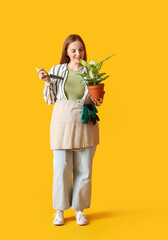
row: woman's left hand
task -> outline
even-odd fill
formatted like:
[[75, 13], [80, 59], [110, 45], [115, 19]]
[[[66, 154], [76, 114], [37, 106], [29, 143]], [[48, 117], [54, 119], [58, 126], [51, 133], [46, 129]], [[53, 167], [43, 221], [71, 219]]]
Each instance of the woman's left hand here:
[[103, 103], [103, 98], [101, 98], [98, 100], [93, 100], [91, 97], [91, 99], [94, 103], [95, 105], [99, 105]]

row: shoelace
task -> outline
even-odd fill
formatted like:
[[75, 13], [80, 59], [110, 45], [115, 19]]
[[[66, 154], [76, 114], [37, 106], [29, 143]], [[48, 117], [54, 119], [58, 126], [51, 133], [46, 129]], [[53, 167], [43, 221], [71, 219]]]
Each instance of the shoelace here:
[[[76, 211], [75, 214], [79, 216], [79, 219], [82, 219], [80, 218], [85, 219], [85, 214], [81, 211]], [[79, 213], [79, 214], [78, 215], [78, 213]]]

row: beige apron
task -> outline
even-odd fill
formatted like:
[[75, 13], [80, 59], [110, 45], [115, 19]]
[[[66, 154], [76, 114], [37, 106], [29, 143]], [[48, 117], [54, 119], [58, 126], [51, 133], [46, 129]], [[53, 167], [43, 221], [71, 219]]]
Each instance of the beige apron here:
[[94, 146], [98, 144], [99, 144], [99, 126], [97, 121], [95, 125], [93, 123], [89, 121], [88, 124], [83, 124], [81, 121], [82, 106], [85, 104], [91, 103], [89, 99], [81, 99], [79, 100], [56, 100], [53, 110], [50, 127], [50, 147], [52, 150], [55, 149], [77, 149], [81, 148]]

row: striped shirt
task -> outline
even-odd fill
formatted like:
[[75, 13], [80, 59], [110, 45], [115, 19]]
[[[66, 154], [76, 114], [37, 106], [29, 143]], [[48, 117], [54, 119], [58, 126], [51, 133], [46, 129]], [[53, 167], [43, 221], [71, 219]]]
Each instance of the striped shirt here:
[[[65, 83], [67, 79], [68, 75], [68, 68], [67, 63], [62, 63], [64, 64], [59, 64], [54, 66], [49, 70], [48, 74], [58, 75], [59, 76], [63, 77], [63, 80], [58, 79], [54, 78], [50, 78], [51, 80], [49, 83], [45, 82], [45, 86], [43, 90], [43, 97], [46, 103], [49, 105], [54, 104], [52, 103], [56, 102], [56, 99], [61, 100], [68, 100], [65, 93], [64, 86], [65, 88]], [[86, 84], [84, 81], [85, 85], [85, 89], [84, 94], [82, 98], [83, 100], [87, 99], [91, 99], [91, 97]], [[87, 67], [84, 67], [82, 73], [87, 73], [88, 71]], [[101, 103], [97, 103], [94, 105], [99, 106], [101, 105]]]

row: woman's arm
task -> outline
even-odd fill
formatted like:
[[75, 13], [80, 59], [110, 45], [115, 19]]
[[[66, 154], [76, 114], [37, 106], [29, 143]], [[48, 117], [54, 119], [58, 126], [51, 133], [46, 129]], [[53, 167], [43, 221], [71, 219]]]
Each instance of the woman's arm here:
[[[43, 97], [46, 103], [49, 105], [54, 104], [52, 103], [56, 102], [56, 80], [51, 78], [50, 77], [50, 82], [45, 82], [45, 86], [43, 90]], [[55, 65], [54, 67], [53, 67], [50, 69], [48, 74], [55, 74], [53, 73]]]
[[95, 106], [99, 106], [103, 103], [103, 99], [101, 97], [99, 101], [93, 101], [91, 97], [91, 99], [92, 101]]

